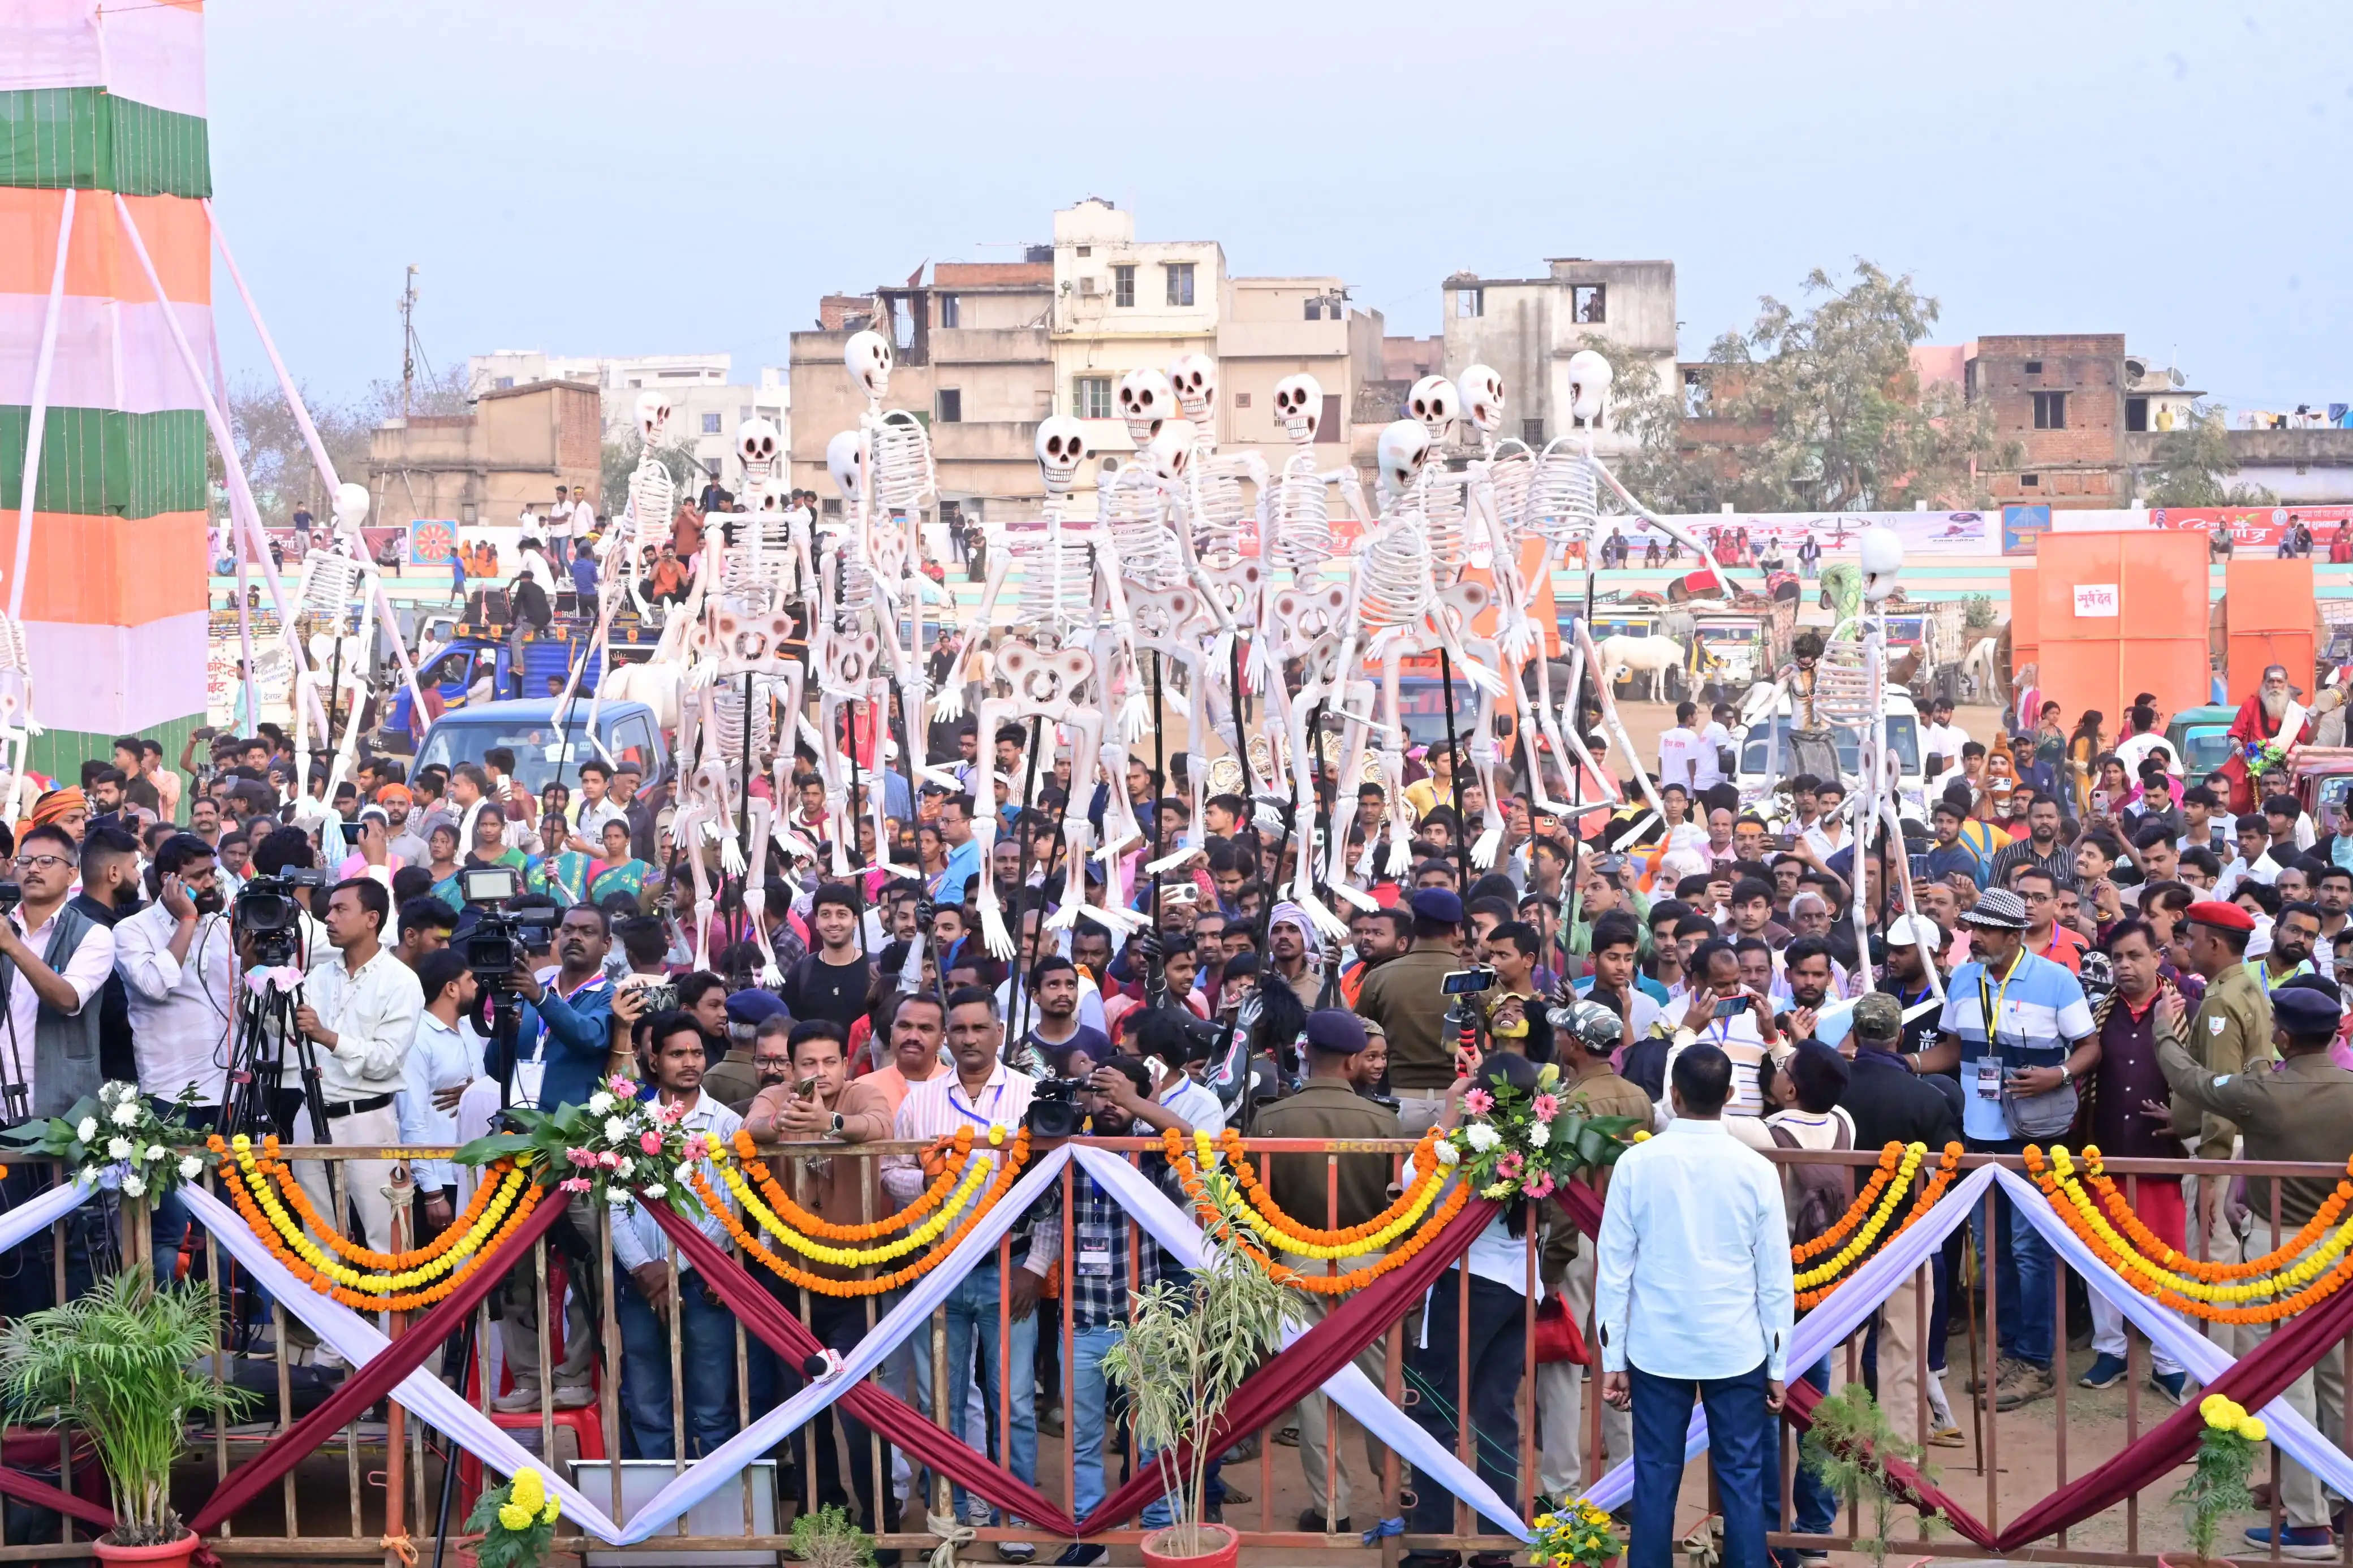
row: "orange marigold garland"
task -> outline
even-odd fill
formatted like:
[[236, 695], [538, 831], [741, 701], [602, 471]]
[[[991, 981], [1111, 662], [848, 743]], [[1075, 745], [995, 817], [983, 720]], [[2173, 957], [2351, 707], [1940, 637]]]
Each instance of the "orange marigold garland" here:
[[879, 1294], [907, 1284], [925, 1274], [955, 1250], [982, 1217], [995, 1208], [1016, 1182], [1029, 1155], [1030, 1135], [1026, 1126], [1018, 1131], [992, 1182], [975, 1205], [934, 1250], [891, 1273], [869, 1279], [833, 1279], [807, 1272], [774, 1254], [735, 1215], [698, 1167], [691, 1172], [694, 1187], [709, 1212], [718, 1216], [732, 1239], [747, 1254], [783, 1279], [818, 1294], [849, 1299]]
[[[1949, 1142], [1944, 1149], [1936, 1168], [1930, 1173], [1913, 1205], [1887, 1240], [1890, 1246], [1937, 1204], [1956, 1175], [1964, 1149], [1960, 1142]], [[1820, 1289], [1796, 1292], [1795, 1306], [1802, 1311], [1819, 1305], [1853, 1276], [1850, 1274], [1822, 1285]], [[1798, 1248], [1792, 1248], [1793, 1261], [1801, 1261]]]
[[[2338, 1225], [2353, 1197], [2353, 1180], [2341, 1180], [2313, 1218], [2292, 1237], [2267, 1254], [2235, 1264], [2191, 1258], [2153, 1235], [2133, 1212], [2117, 1183], [2105, 1173], [2103, 1157], [2096, 1145], [2088, 1145], [2080, 1152], [2092, 1187], [2109, 1215], [2143, 1255], [2165, 1268], [2207, 1283], [2250, 1279], [2274, 1272], [2300, 1258]], [[2353, 1159], [2348, 1159], [2348, 1177], [2353, 1177]]]
[[359, 1267], [384, 1272], [399, 1272], [417, 1268], [443, 1255], [466, 1234], [489, 1204], [498, 1183], [486, 1179], [478, 1184], [466, 1209], [427, 1247], [390, 1255], [360, 1247], [325, 1223], [288, 1164], [277, 1158], [280, 1142], [275, 1134], [265, 1136], [262, 1148], [253, 1155], [257, 1169], [270, 1179], [301, 1222], [332, 1251]]
[[1883, 1149], [1869, 1183], [1852, 1205], [1824, 1233], [1791, 1248], [1792, 1264], [1801, 1264], [1835, 1247], [1873, 1211], [1882, 1192], [1894, 1175], [1901, 1157], [1902, 1145], [1892, 1142]]
[[[934, 1174], [930, 1186], [908, 1206], [884, 1218], [852, 1226], [829, 1222], [798, 1205], [774, 1177], [765, 1160], [758, 1156], [755, 1143], [748, 1132], [739, 1128], [733, 1142], [742, 1170], [749, 1175], [774, 1213], [805, 1235], [829, 1241], [860, 1242], [880, 1238], [920, 1223], [955, 1190], [975, 1139], [970, 1124], [958, 1128], [953, 1137], [937, 1140], [923, 1158], [923, 1168]], [[950, 1162], [944, 1157], [951, 1151], [955, 1158]]]
[[1335, 1229], [1324, 1229], [1303, 1225], [1282, 1210], [1250, 1164], [1240, 1134], [1229, 1127], [1221, 1133], [1220, 1149], [1230, 1165], [1234, 1181], [1266, 1221], [1287, 1238], [1314, 1246], [1345, 1247], [1377, 1235], [1424, 1205], [1424, 1191], [1445, 1180], [1448, 1171], [1436, 1163], [1432, 1152], [1440, 1135], [1435, 1128], [1424, 1132], [1409, 1163], [1421, 1174], [1388, 1209], [1359, 1225]]

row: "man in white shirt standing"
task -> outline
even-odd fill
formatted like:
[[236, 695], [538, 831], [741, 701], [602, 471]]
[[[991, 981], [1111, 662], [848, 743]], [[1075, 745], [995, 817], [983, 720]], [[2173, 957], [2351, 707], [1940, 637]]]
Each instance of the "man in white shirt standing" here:
[[1735, 749], [1731, 730], [1735, 710], [1730, 704], [1719, 702], [1712, 708], [1708, 723], [1698, 731], [1694, 754], [1696, 765], [1693, 786], [1695, 795], [1724, 782], [1727, 776], [1722, 764], [1723, 754]]
[[1685, 700], [1676, 706], [1674, 725], [1662, 733], [1659, 742], [1658, 774], [1662, 784], [1681, 784], [1689, 792], [1695, 789], [1695, 769], [1700, 741], [1693, 727], [1698, 712], [1697, 704]]
[[1669, 1568], [1689, 1419], [1695, 1400], [1705, 1408], [1711, 1458], [1725, 1525], [1724, 1568], [1767, 1568], [1767, 1499], [1771, 1496], [1777, 1419], [1783, 1405], [1785, 1363], [1794, 1321], [1794, 1292], [1782, 1184], [1768, 1163], [1726, 1136], [1720, 1117], [1732, 1088], [1732, 1058], [1706, 1044], [1683, 1049], [1671, 1069], [1670, 1097], [1676, 1118], [1663, 1133], [1624, 1152], [1613, 1168], [1599, 1244], [1595, 1313], [1603, 1368], [1602, 1398], [1632, 1415], [1635, 1479], [1629, 1568]]
[[[479, 985], [460, 953], [447, 946], [425, 954], [415, 967], [425, 999], [404, 1068], [404, 1085], [397, 1105], [402, 1144], [429, 1146], [458, 1143], [456, 1107], [471, 1082], [484, 1075], [484, 1042], [469, 1019], [479, 994]], [[445, 1230], [454, 1218], [455, 1170], [448, 1160], [418, 1160], [411, 1164], [424, 1215], [419, 1239]]]
[[567, 487], [557, 486], [555, 500], [548, 518], [546, 530], [549, 542], [549, 552], [555, 565], [560, 568], [565, 563], [568, 548], [575, 531], [575, 510]]
[[[311, 963], [295, 1015], [296, 1026], [310, 1041], [319, 1072], [329, 1143], [379, 1148], [396, 1144], [401, 1136], [396, 1098], [406, 1085], [405, 1068], [424, 1000], [417, 976], [397, 960], [381, 940], [391, 909], [387, 889], [370, 878], [353, 878], [336, 884], [328, 896], [324, 922], [332, 950]], [[338, 1161], [346, 1203], [359, 1211], [361, 1244], [379, 1251], [391, 1249], [391, 1208], [383, 1190], [391, 1174], [391, 1161]], [[298, 1162], [296, 1177], [318, 1211], [333, 1222], [347, 1212], [333, 1197], [324, 1162]], [[298, 1131], [308, 1137], [308, 1113], [298, 1116]]]
[[[669, 1333], [664, 1324], [675, 1319], [680, 1327], [688, 1458], [707, 1458], [736, 1432], [734, 1317], [705, 1287], [688, 1261], [679, 1258], [676, 1299], [670, 1293], [670, 1258], [672, 1243], [653, 1216], [634, 1201], [614, 1209], [611, 1221], [617, 1314], [623, 1347], [620, 1405], [641, 1458], [675, 1458]], [[687, 1106], [680, 1126], [690, 1136], [708, 1132], [729, 1141], [743, 1123], [731, 1110], [700, 1090], [706, 1059], [703, 1034], [692, 1015], [672, 1009], [651, 1021], [649, 1050], [659, 1104]], [[724, 1246], [723, 1223], [707, 1212], [698, 1223], [705, 1235]], [[703, 1161], [706, 1178], [717, 1189], [715, 1174]]]
[[[123, 980], [141, 1092], [159, 1114], [169, 1114], [185, 1093], [193, 1100], [177, 1111], [193, 1128], [216, 1128], [224, 1100], [235, 1006], [233, 937], [212, 847], [192, 834], [179, 834], [164, 841], [155, 852], [158, 899], [114, 927], [116, 969]], [[173, 1268], [190, 1218], [176, 1194], [155, 1205], [153, 1219], [158, 1272]]]
[[[586, 488], [583, 487], [575, 492], [569, 536], [573, 542], [570, 547], [574, 552], [584, 553], [587, 551], [589, 539], [596, 531], [596, 513]], [[564, 557], [559, 553], [558, 563], [563, 563]]]
[[1967, 731], [1954, 722], [1954, 704], [1949, 699], [1940, 696], [1931, 700], [1928, 707], [1928, 722], [1921, 731], [1919, 740], [1922, 765], [1926, 768], [1927, 757], [1933, 755], [1940, 759], [1940, 770], [1929, 778], [1930, 785], [1938, 784], [1945, 777], [1960, 772], [1961, 750], [1971, 740]]

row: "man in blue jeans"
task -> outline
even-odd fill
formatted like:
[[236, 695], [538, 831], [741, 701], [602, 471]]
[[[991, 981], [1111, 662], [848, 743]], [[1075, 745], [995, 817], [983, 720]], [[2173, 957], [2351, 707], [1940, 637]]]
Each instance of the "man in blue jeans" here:
[[[2098, 1048], [2092, 1016], [2077, 979], [2065, 967], [2026, 950], [2027, 907], [2018, 892], [1989, 887], [1960, 920], [1970, 927], [1972, 961], [1957, 968], [1949, 983], [1936, 1045], [1920, 1053], [1916, 1068], [1923, 1074], [1959, 1069], [1964, 1097], [1964, 1145], [1972, 1152], [2010, 1153], [2064, 1133], [2075, 1112], [2074, 1081], [2096, 1063]], [[2030, 1220], [1996, 1189], [2001, 1231], [1993, 1258], [1998, 1356], [1988, 1403], [2007, 1411], [2050, 1394], [2054, 1387], [2053, 1255]], [[1982, 1258], [1987, 1242], [1984, 1208], [1972, 1208], [1969, 1223]], [[2048, 897], [2048, 879], [2031, 876], [2038, 897]]]
[[1712, 1043], [1681, 1037], [1669, 1089], [1675, 1118], [1666, 1131], [1627, 1151], [1616, 1163], [1598, 1247], [1595, 1314], [1602, 1357], [1602, 1397], [1615, 1408], [1630, 1411], [1636, 1471], [1629, 1568], [1669, 1568], [1673, 1550], [1673, 1511], [1683, 1472], [1685, 1436], [1694, 1402], [1704, 1405], [1725, 1532], [1724, 1568], [1766, 1568], [1767, 1502], [1773, 1494], [1775, 1422], [1784, 1402], [1785, 1362], [1794, 1317], [1794, 1295], [1782, 1183], [1770, 1163], [1725, 1131], [1720, 1112], [1732, 1089], [1732, 1059]]
[[[704, 1289], [701, 1277], [681, 1258], [672, 1298], [670, 1239], [651, 1215], [633, 1201], [611, 1211], [617, 1309], [624, 1357], [619, 1395], [624, 1419], [624, 1458], [676, 1458], [668, 1324], [675, 1321], [682, 1337], [680, 1363], [685, 1387], [686, 1458], [705, 1458], [737, 1431], [734, 1317]], [[672, 1009], [653, 1019], [649, 1044], [659, 1103], [688, 1105], [681, 1127], [691, 1135], [708, 1132], [731, 1141], [742, 1120], [700, 1089], [706, 1057], [703, 1035], [693, 1015]], [[699, 1226], [714, 1242], [726, 1245], [719, 1217], [705, 1213]], [[705, 1162], [704, 1172], [715, 1189], [718, 1178]]]

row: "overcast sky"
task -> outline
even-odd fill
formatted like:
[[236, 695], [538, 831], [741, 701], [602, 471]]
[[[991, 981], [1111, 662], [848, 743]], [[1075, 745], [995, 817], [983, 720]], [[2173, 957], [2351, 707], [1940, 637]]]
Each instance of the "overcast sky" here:
[[[924, 259], [1006, 260], [1050, 236], [1051, 209], [1096, 193], [1135, 211], [1140, 238], [1217, 238], [1236, 273], [1336, 273], [1399, 334], [1437, 331], [1440, 279], [1459, 268], [1517, 277], [1560, 255], [1674, 260], [1686, 358], [1820, 267], [1862, 256], [1914, 277], [1944, 308], [1932, 342], [2001, 333], [2123, 331], [2132, 349], [2241, 408], [2353, 400], [2353, 15], [2342, 1], [1988, 0], [1966, 5], [1792, 0], [1699, 4], [1295, 5], [1201, 0], [1181, 6], [908, 3], [879, 7], [723, 0], [212, 0], [208, 39], [213, 174], [225, 226], [296, 374], [337, 396], [398, 372], [401, 269], [422, 265], [420, 333], [437, 363], [507, 346], [575, 353], [732, 351], [739, 376], [786, 359], [786, 333], [811, 326], [818, 294], [901, 279]], [[261, 368], [224, 284], [223, 334], [234, 372]]]

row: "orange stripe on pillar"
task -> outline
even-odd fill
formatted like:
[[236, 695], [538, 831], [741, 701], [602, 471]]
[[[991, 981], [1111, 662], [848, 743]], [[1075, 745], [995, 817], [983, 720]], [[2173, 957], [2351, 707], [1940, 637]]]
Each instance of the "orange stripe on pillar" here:
[[[169, 298], [182, 303], [210, 304], [210, 237], [201, 201], [175, 196], [127, 196], [127, 201]], [[77, 210], [65, 287], [66, 294], [152, 302], [153, 296], [121, 226], [111, 197], [80, 200]], [[0, 292], [47, 296], [65, 194], [62, 190], [0, 186]]]
[[[27, 621], [68, 622], [91, 626], [134, 626], [207, 608], [207, 518], [203, 512], [164, 513], [135, 519], [36, 511], [33, 521], [32, 552], [23, 614]], [[17, 514], [12, 509], [0, 513], [0, 562], [14, 560]]]

